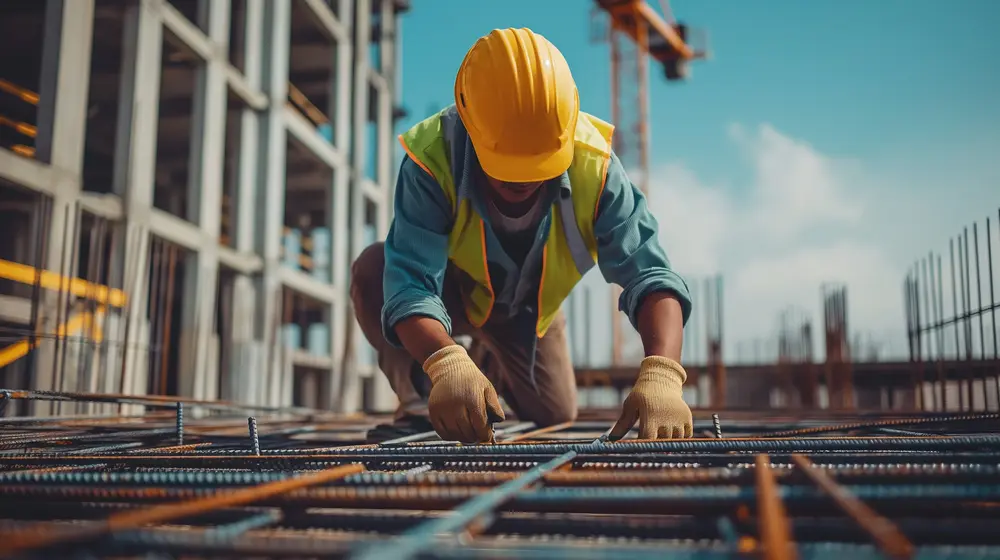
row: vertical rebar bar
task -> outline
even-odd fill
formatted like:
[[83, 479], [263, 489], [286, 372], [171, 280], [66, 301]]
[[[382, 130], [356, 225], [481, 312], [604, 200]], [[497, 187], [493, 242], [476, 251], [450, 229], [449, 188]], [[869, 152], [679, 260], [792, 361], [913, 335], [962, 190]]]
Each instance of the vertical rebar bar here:
[[722, 434], [721, 423], [720, 418], [718, 414], [713, 414], [712, 416], [713, 422], [716, 438], [722, 439]]
[[130, 338], [133, 328], [138, 328], [132, 324], [132, 309], [138, 296], [138, 274], [142, 263], [138, 256], [142, 241], [143, 232], [138, 228], [130, 228], [127, 222], [123, 222], [125, 240], [122, 249], [123, 257], [122, 288], [134, 294], [126, 300], [126, 304], [122, 311], [124, 318], [124, 331], [120, 354], [120, 368], [119, 393], [124, 395], [126, 388], [126, 383], [128, 368]]
[[[922, 296], [923, 294], [923, 307], [926, 323], [923, 330], [927, 340], [926, 351], [926, 358], [929, 358], [933, 352], [933, 338], [931, 335], [933, 327], [933, 321], [930, 304], [930, 278], [928, 270], [928, 263], [926, 259], [921, 259], [921, 271], [923, 283]], [[925, 357], [922, 353], [920, 361], [926, 361]]]
[[[965, 257], [963, 240], [961, 232], [957, 236], [958, 240], [959, 294], [959, 302], [960, 306], [955, 315], [956, 325], [961, 329], [962, 349], [958, 350], [957, 357], [958, 362], [962, 360], [963, 350], [968, 357], [968, 341], [967, 332], [965, 326], [965, 281], [964, 277], [965, 267], [964, 261]], [[970, 394], [967, 389], [966, 378], [966, 372], [959, 367], [958, 373], [959, 391], [961, 396], [962, 410], [971, 409], [971, 403], [969, 402]]]
[[911, 295], [914, 312], [915, 328], [914, 332], [915, 336], [915, 350], [916, 360], [912, 372], [911, 380], [915, 407], [919, 410], [921, 402], [919, 387], [920, 374], [922, 367], [923, 354], [922, 341], [922, 322], [920, 302], [920, 290], [921, 286], [920, 275], [920, 267], [919, 261], [914, 264], [913, 273], [914, 283]]
[[255, 417], [249, 417], [248, 420], [249, 433], [251, 440], [252, 450], [253, 454], [259, 456], [260, 454], [260, 447], [258, 433], [257, 423]]
[[[981, 360], [986, 360], [985, 349], [985, 335], [983, 311], [982, 292], [981, 284], [980, 257], [978, 242], [978, 223], [973, 223], [973, 235], [975, 259], [975, 266], [977, 278], [977, 299], [978, 301], [976, 314], [978, 315], [979, 323], [980, 345], [980, 352]], [[986, 376], [985, 373], [980, 377], [982, 387], [984, 410], [989, 410], [988, 404]]]
[[[973, 356], [972, 323], [971, 280], [970, 245], [968, 235], [968, 227], [963, 227], [963, 241], [965, 257], [964, 263], [965, 273], [965, 309], [963, 314], [964, 318], [965, 331], [966, 361], [971, 361]], [[974, 410], [973, 380], [970, 371], [966, 369], [965, 374], [965, 384], [969, 406], [969, 410]]]
[[910, 362], [917, 360], [914, 352], [915, 347], [913, 343], [913, 278], [912, 273], [907, 273], [906, 277], [903, 281], [903, 312], [906, 317], [906, 345], [910, 355]]
[[34, 279], [31, 285], [30, 308], [28, 331], [29, 351], [25, 358], [25, 371], [28, 378], [33, 381], [35, 361], [34, 349], [37, 343], [38, 321], [40, 315], [41, 279], [43, 266], [41, 252], [41, 209], [45, 194], [38, 193], [32, 209], [32, 231], [31, 235], [33, 247], [32, 263], [34, 267]]
[[[928, 254], [925, 263], [928, 270], [928, 292], [929, 297], [928, 304], [928, 334], [929, 342], [928, 361], [933, 361], [935, 352], [929, 348], [934, 347], [939, 353], [938, 342], [936, 335], [939, 328], [935, 312], [936, 308], [936, 298], [933, 254]], [[931, 381], [931, 398], [935, 410], [940, 410], [940, 399], [938, 393], [935, 389], [936, 382]]]
[[[991, 230], [989, 218], [987, 218], [986, 226], [987, 248], [989, 272], [990, 298], [991, 319], [993, 336], [993, 353], [994, 361], [998, 361], [998, 348], [996, 311], [997, 305], [995, 299], [994, 290], [993, 269], [991, 236]], [[994, 377], [997, 397], [997, 409], [1000, 410], [1000, 374]], [[998, 219], [1000, 219], [1000, 210], [998, 210]]]
[[32, 285], [31, 304], [31, 316], [30, 335], [31, 339], [25, 371], [30, 380], [34, 382], [35, 372], [37, 364], [33, 350], [40, 342], [36, 339], [40, 312], [39, 307], [42, 301], [41, 278], [48, 252], [49, 231], [51, 223], [52, 205], [52, 199], [47, 195], [39, 194], [36, 206], [37, 216], [35, 241], [35, 278]]
[[[70, 235], [70, 253], [67, 268], [65, 275], [69, 277], [75, 277], [78, 265], [80, 238], [80, 229], [78, 223], [80, 216], [79, 208], [75, 206], [72, 211], [74, 227]], [[60, 354], [58, 369], [56, 374], [59, 380], [59, 385], [53, 388], [56, 390], [63, 390], [62, 384], [64, 380], [66, 365], [66, 359], [69, 346], [69, 340], [64, 331], [64, 342], [61, 356]], [[66, 307], [64, 321], [69, 322], [71, 308], [70, 305], [74, 298], [67, 282], [65, 292], [66, 296], [65, 303]], [[63, 403], [58, 403], [58, 409], [61, 413]], [[67, 221], [67, 226], [71, 222]]]
[[[55, 334], [52, 366], [53, 370], [52, 374], [53, 384], [52, 389], [59, 390], [59, 374], [57, 366], [61, 352], [65, 352], [66, 341], [63, 336], [58, 333], [58, 326], [63, 324], [65, 319], [64, 314], [69, 315], [63, 304], [64, 298], [64, 285], [69, 285], [61, 281], [55, 297], [56, 305], [56, 312], [55, 323], [57, 330]], [[69, 274], [66, 270], [66, 253], [69, 246], [69, 227], [64, 226], [58, 272], [60, 277], [65, 277]], [[64, 207], [64, 224], [68, 225], [70, 217], [70, 205]], [[52, 410], [58, 410], [58, 404], [54, 404]]]
[[165, 307], [166, 313], [164, 319], [163, 338], [157, 341], [157, 347], [150, 349], [150, 358], [154, 357], [153, 352], [159, 352], [158, 356], [161, 363], [160, 370], [161, 370], [160, 387], [161, 394], [168, 394], [169, 353], [168, 349], [171, 345], [174, 302], [174, 295], [176, 280], [176, 268], [178, 252], [177, 245], [170, 243], [167, 246], [167, 283]]
[[[78, 392], [87, 392], [89, 388], [89, 378], [92, 373], [92, 367], [86, 367], [87, 363], [92, 366], [92, 356], [88, 359], [84, 359], [86, 350], [93, 351], [93, 346], [95, 319], [97, 307], [94, 302], [95, 290], [98, 282], [96, 267], [97, 239], [98, 234], [97, 224], [93, 224], [88, 233], [87, 247], [88, 251], [86, 264], [83, 268], [82, 274], [87, 282], [87, 293], [82, 306], [81, 312], [86, 317], [89, 313], [90, 320], [85, 323], [80, 339], [77, 363], [77, 371], [76, 386]], [[87, 413], [92, 410], [91, 405], [88, 403], [77, 405], [77, 413]], [[84, 218], [81, 213], [78, 219]]]
[[[955, 338], [955, 359], [958, 360], [960, 356], [959, 317], [958, 299], [957, 294], [958, 286], [955, 273], [956, 269], [955, 264], [955, 247], [954, 238], [949, 239], [949, 244], [951, 259], [951, 269], [953, 309], [953, 323]], [[964, 395], [962, 392], [961, 379], [956, 379], [959, 401], [959, 410], [964, 410]], [[959, 249], [959, 257], [962, 253]]]
[[[147, 346], [151, 348], [161, 340], [164, 326], [163, 313], [163, 299], [162, 295], [164, 271], [166, 265], [162, 249], [163, 240], [157, 237], [151, 237], [149, 241], [149, 283], [147, 303], [150, 322]], [[147, 391], [151, 394], [158, 394], [159, 380], [162, 374], [159, 360], [150, 359], [149, 364], [150, 373]]]
[[[926, 371], [925, 366], [932, 353], [933, 339], [932, 335], [933, 329], [933, 318], [930, 310], [928, 264], [926, 259], [921, 259], [920, 264], [920, 271], [922, 278], [923, 311], [924, 311], [926, 325], [921, 330], [921, 351], [919, 369], [919, 383], [917, 388], [918, 404], [918, 410], [925, 410], [929, 407], [925, 401], [924, 389], [926, 382]], [[926, 358], [925, 356], [923, 340], [925, 337], [927, 342], [926, 349]]]
[[177, 445], [179, 446], [183, 445], [184, 432], [183, 431], [184, 428], [183, 423], [183, 402], [176, 402], [176, 427]]
[[948, 402], [946, 387], [947, 384], [942, 363], [946, 354], [944, 347], [945, 345], [944, 314], [943, 301], [944, 303], [943, 288], [943, 280], [942, 257], [938, 253], [937, 260], [937, 275], [938, 281], [937, 285], [938, 291], [937, 305], [938, 309], [937, 314], [939, 328], [938, 331], [939, 343], [938, 347], [939, 351], [938, 356], [938, 375], [940, 386], [940, 390], [942, 397], [942, 411], [947, 410]]
[[941, 344], [942, 340], [940, 335], [941, 329], [940, 318], [937, 313], [938, 307], [938, 287], [940, 283], [940, 277], [935, 275], [934, 258], [933, 252], [929, 252], [927, 258], [929, 277], [930, 307], [928, 314], [930, 328], [929, 335], [932, 339], [936, 352], [929, 353], [928, 358], [935, 361], [937, 373], [935, 380], [932, 384], [932, 395], [935, 410], [943, 410], [943, 398], [941, 386], [942, 369], [940, 358], [942, 354]]
[[[115, 232], [114, 227], [107, 218], [99, 218], [102, 229], [100, 247], [100, 268], [99, 273], [100, 283], [108, 286], [109, 295], [112, 288], [110, 265], [108, 261], [108, 253], [109, 235], [111, 244], [114, 244]], [[104, 305], [103, 310], [100, 329], [103, 334], [99, 345], [97, 367], [99, 379], [103, 379], [106, 374], [109, 332], [109, 324], [112, 306]], [[108, 390], [102, 387], [97, 390], [102, 391]]]

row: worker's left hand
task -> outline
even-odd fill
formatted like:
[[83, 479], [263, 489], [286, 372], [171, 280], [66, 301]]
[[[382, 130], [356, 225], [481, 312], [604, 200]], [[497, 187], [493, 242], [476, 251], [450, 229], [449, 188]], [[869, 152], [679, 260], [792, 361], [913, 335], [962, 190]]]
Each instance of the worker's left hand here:
[[639, 374], [632, 390], [624, 402], [621, 416], [608, 436], [610, 440], [620, 440], [639, 420], [639, 439], [679, 438], [692, 436], [693, 423], [691, 410], [682, 397], [682, 387], [687, 377], [686, 372], [680, 364], [671, 359], [658, 356], [649, 356], [642, 361]]

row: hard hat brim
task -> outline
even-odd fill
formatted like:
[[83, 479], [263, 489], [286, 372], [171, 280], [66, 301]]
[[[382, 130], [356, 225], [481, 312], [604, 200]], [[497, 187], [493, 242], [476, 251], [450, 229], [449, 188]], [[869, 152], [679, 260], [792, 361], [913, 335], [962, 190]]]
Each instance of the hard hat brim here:
[[507, 154], [476, 148], [477, 157], [484, 172], [489, 176], [499, 181], [519, 183], [527, 183], [545, 181], [559, 176], [568, 170], [572, 162], [574, 154], [574, 142], [571, 138], [556, 151], [539, 154]]

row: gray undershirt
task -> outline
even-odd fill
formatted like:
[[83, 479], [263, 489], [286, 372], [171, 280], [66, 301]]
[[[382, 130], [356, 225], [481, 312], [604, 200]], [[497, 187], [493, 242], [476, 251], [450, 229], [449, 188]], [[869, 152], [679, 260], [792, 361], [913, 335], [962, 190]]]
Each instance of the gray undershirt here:
[[545, 192], [541, 192], [530, 209], [520, 217], [511, 217], [500, 211], [491, 200], [487, 204], [491, 224], [499, 242], [514, 268], [506, 271], [511, 276], [506, 276], [498, 294], [498, 310], [510, 315], [523, 304], [529, 302], [537, 283], [526, 281], [535, 276], [537, 266], [532, 266], [534, 259], [529, 258], [535, 244], [538, 225], [546, 214], [550, 202]]

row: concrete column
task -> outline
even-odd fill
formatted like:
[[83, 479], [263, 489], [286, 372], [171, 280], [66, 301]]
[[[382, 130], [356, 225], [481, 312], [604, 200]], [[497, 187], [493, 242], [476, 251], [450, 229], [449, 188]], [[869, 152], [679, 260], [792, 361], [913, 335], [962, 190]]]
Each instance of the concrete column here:
[[123, 198], [126, 239], [115, 259], [113, 268], [118, 274], [117, 282], [129, 296], [123, 345], [118, 348], [119, 358], [125, 359], [124, 376], [121, 385], [127, 393], [144, 394], [147, 386], [146, 372], [149, 354], [142, 351], [144, 339], [149, 333], [146, 309], [148, 294], [149, 231], [147, 226], [153, 202], [163, 30], [157, 0], [141, 0], [128, 8], [125, 18], [119, 112], [115, 162], [114, 192]]
[[[256, 288], [251, 277], [241, 274], [235, 278], [233, 299], [232, 370], [219, 374], [230, 376], [228, 386], [239, 389], [234, 394], [222, 397], [245, 402], [251, 399], [252, 392], [248, 391], [252, 379], [257, 373], [257, 362], [243, 359], [259, 347], [259, 339], [255, 338], [258, 300]], [[242, 253], [252, 253], [255, 249], [256, 188], [259, 183], [258, 171], [259, 167], [258, 156], [261, 145], [259, 117], [256, 111], [248, 107], [241, 114], [238, 190], [236, 198], [236, 216], [235, 249]], [[246, 0], [244, 71], [248, 84], [256, 91], [261, 90], [265, 7], [266, 0]]]
[[189, 180], [189, 217], [212, 242], [195, 253], [186, 270], [182, 337], [188, 340], [184, 347], [189, 351], [179, 360], [184, 366], [179, 369], [179, 394], [204, 399], [217, 398], [218, 362], [210, 359], [215, 329], [218, 270], [218, 242], [220, 231], [225, 132], [227, 112], [226, 69], [228, 65], [228, 38], [231, 5], [229, 0], [214, 0], [202, 5], [207, 8], [208, 36], [212, 49], [198, 74], [195, 90], [193, 119], [194, 125], [191, 146], [191, 172]]
[[[353, 320], [353, 314], [350, 309], [349, 286], [350, 240], [349, 206], [351, 198], [352, 176], [352, 166], [349, 160], [346, 165], [334, 169], [330, 213], [332, 238], [331, 247], [331, 278], [339, 297], [331, 308], [329, 315], [333, 367], [327, 382], [321, 384], [320, 405], [335, 411], [346, 411], [343, 390], [345, 375], [352, 370], [351, 357], [347, 353], [347, 340], [357, 329], [348, 322]], [[345, 34], [335, 38], [337, 44], [334, 76], [336, 80], [335, 106], [330, 108], [334, 116], [335, 136], [339, 148], [345, 153], [349, 153], [354, 142], [352, 112], [353, 57], [355, 51], [352, 34]], [[343, 29], [350, 31], [354, 15], [354, 2], [341, 0], [339, 7], [339, 16]]]
[[[352, 74], [350, 82], [353, 86], [351, 98], [351, 138], [350, 182], [347, 207], [349, 212], [346, 222], [342, 222], [348, 238], [348, 262], [352, 262], [364, 248], [363, 230], [365, 217], [364, 190], [367, 150], [368, 76], [369, 67], [368, 44], [370, 38], [371, 0], [358, 0], [354, 3], [352, 49]], [[348, 413], [357, 411], [362, 404], [362, 385], [357, 366], [357, 354], [368, 344], [357, 325], [352, 324], [350, 330], [352, 353], [345, 362], [343, 377], [340, 383], [342, 410]], [[348, 321], [356, 321], [352, 314], [344, 317]]]
[[[264, 116], [259, 160], [261, 167], [259, 171], [261, 195], [257, 199], [263, 201], [263, 205], [257, 208], [257, 245], [264, 262], [263, 271], [257, 283], [259, 303], [257, 329], [257, 338], [263, 342], [260, 377], [268, 379], [267, 370], [273, 369], [281, 340], [278, 322], [280, 318], [279, 307], [281, 302], [280, 255], [281, 233], [284, 215], [286, 164], [286, 127], [284, 107], [288, 89], [288, 71], [290, 42], [291, 2], [265, 2], [265, 47], [263, 87], [271, 102]], [[267, 385], [262, 383], [255, 402], [266, 403], [271, 397]]]
[[[39, 266], [56, 271], [69, 271], [71, 251], [59, 251], [64, 235], [73, 240], [77, 229], [77, 211], [74, 203], [82, 188], [82, 167], [85, 136], [87, 97], [73, 92], [88, 92], [91, 48], [94, 16], [94, 0], [71, 1], [53, 0], [46, 5], [45, 30], [36, 155], [36, 160], [49, 163], [54, 181], [51, 212], [47, 230], [48, 250]], [[54, 386], [57, 361], [54, 341], [43, 342], [38, 349], [32, 386], [38, 389], [60, 389]], [[42, 317], [47, 318], [42, 325], [44, 332], [52, 332], [57, 326], [54, 319], [58, 305], [58, 292], [46, 289], [42, 294]], [[52, 404], [39, 402], [33, 407], [33, 414], [51, 414]]]

